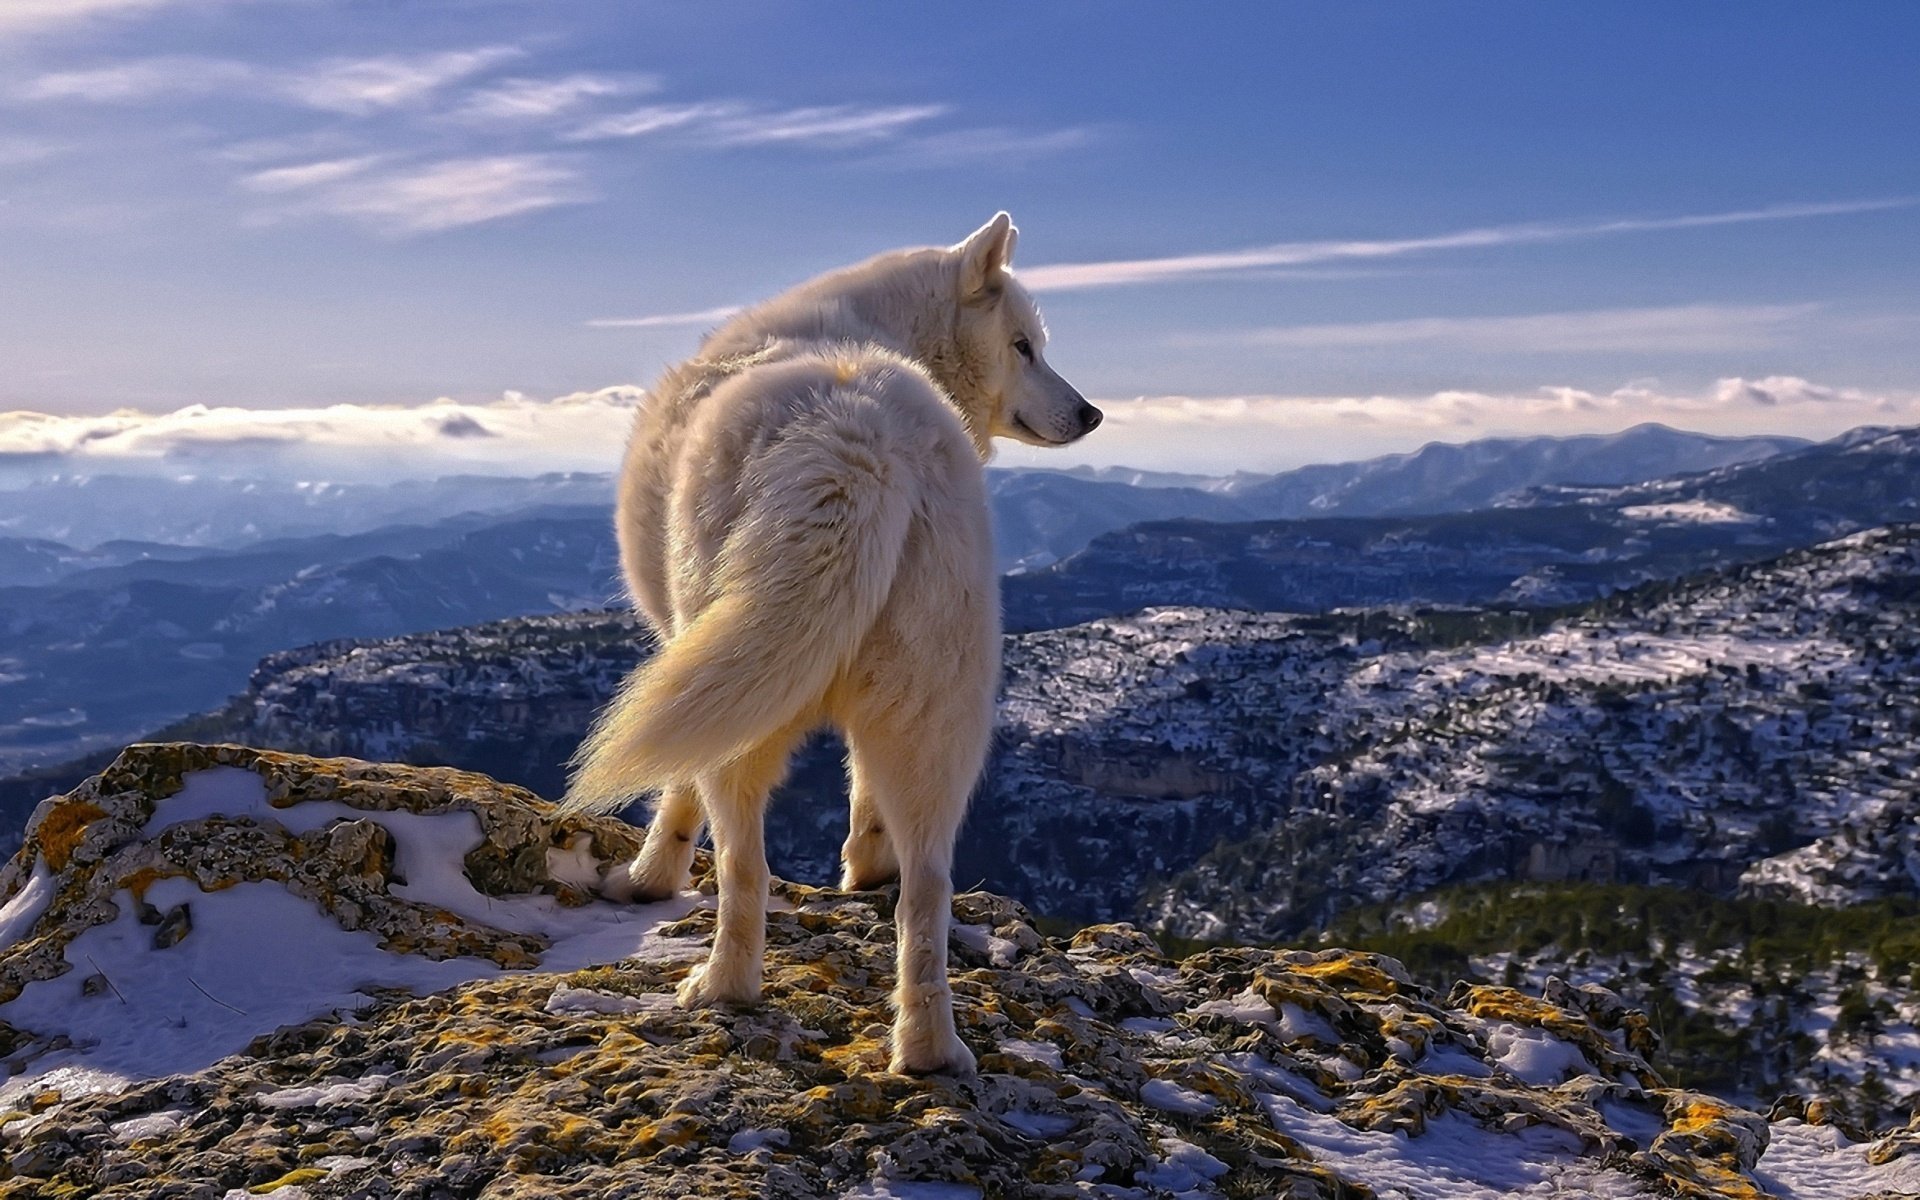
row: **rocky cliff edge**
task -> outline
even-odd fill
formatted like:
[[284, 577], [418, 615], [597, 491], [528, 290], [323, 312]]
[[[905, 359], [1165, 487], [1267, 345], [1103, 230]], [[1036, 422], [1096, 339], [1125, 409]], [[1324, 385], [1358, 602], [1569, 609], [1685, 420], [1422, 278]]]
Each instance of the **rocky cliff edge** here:
[[464, 772], [296, 757], [234, 746], [136, 745], [98, 776], [37, 808], [21, 852], [0, 871], [0, 1197], [421, 1197], [835, 1197], [922, 1200], [998, 1197], [1866, 1197], [1920, 1193], [1920, 1131], [1855, 1142], [1803, 1110], [1775, 1120], [1663, 1084], [1649, 1023], [1608, 992], [1550, 983], [1543, 997], [1491, 986], [1425, 991], [1392, 959], [1346, 950], [1218, 949], [1173, 961], [1131, 926], [1093, 926], [1065, 940], [1043, 936], [1020, 905], [979, 891], [956, 897], [953, 966], [959, 1024], [982, 1061], [975, 1078], [908, 1079], [885, 1072], [892, 897], [775, 883], [765, 1003], [751, 1010], [679, 1011], [670, 997], [712, 933], [711, 883], [663, 905], [620, 907], [593, 894], [603, 865], [637, 849], [636, 832], [615, 820], [563, 818], [533, 794]]

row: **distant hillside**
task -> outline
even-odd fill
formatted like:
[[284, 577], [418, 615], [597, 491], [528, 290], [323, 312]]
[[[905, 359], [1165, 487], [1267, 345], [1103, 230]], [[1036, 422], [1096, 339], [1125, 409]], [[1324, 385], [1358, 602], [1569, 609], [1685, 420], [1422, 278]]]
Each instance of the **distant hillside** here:
[[1718, 565], [1757, 560], [1851, 531], [1920, 516], [1920, 429], [1860, 432], [1828, 443], [1704, 473], [1621, 488], [1539, 489], [1509, 498], [1507, 506], [1441, 515], [1239, 523], [1162, 522], [1142, 524], [1096, 538], [1085, 550], [1045, 570], [1024, 573], [1008, 582], [1005, 607], [1010, 628], [1029, 629], [1133, 611], [1152, 604], [1185, 604], [1304, 612], [1382, 604], [1565, 604]]
[[1611, 435], [1483, 439], [1459, 444], [1433, 442], [1413, 452], [1352, 463], [1306, 467], [1264, 479], [1235, 480], [1226, 493], [1260, 509], [1264, 518], [1432, 514], [1488, 507], [1523, 490], [1550, 484], [1618, 485], [1752, 462], [1807, 447], [1807, 439], [1780, 436], [1716, 438], [1648, 422]]
[[338, 636], [387, 636], [525, 613], [604, 606], [618, 594], [617, 568], [604, 510], [559, 508], [503, 518], [468, 516], [429, 526], [392, 527], [353, 535], [267, 541], [239, 551], [205, 551], [189, 559], [152, 558], [81, 570], [39, 587], [0, 587], [0, 772], [5, 775], [124, 741], [179, 716], [218, 705], [242, 686], [254, 662], [276, 650]]
[[1319, 933], [1320, 943], [1356, 946], [1401, 958], [1422, 984], [1445, 989], [1458, 981], [1544, 989], [1551, 978], [1612, 989], [1648, 1011], [1674, 1076], [1686, 1084], [1764, 1108], [1782, 1094], [1829, 1098], [1829, 1118], [1860, 1132], [1904, 1120], [1920, 1100], [1920, 994], [1914, 968], [1920, 957], [1920, 906], [1911, 898], [1867, 902], [1836, 910], [1786, 900], [1703, 896], [1699, 891], [1588, 883], [1533, 883], [1457, 887], [1343, 914]]
[[1626, 592], [1535, 634], [1474, 645], [1373, 656], [1323, 701], [1339, 731], [1333, 752], [1297, 779], [1266, 830], [1222, 844], [1148, 904], [1161, 925], [1192, 937], [1286, 938], [1354, 907], [1394, 900], [1445, 884], [1506, 878], [1656, 883], [1833, 905], [1920, 894], [1920, 557], [1920, 525], [1868, 532], [1760, 564]]

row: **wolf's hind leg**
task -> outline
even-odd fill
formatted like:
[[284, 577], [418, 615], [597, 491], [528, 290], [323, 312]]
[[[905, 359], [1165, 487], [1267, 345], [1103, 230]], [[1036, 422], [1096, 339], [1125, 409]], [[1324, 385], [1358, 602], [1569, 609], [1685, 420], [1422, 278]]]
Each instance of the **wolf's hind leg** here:
[[986, 732], [937, 726], [952, 737], [927, 738], [917, 729], [890, 721], [847, 731], [863, 775], [870, 781], [873, 806], [897, 857], [900, 887], [896, 916], [897, 956], [891, 1069], [900, 1073], [972, 1072], [975, 1058], [956, 1032], [947, 958], [953, 889], [951, 875], [955, 839], [980, 767]]
[[759, 999], [762, 981], [766, 915], [770, 875], [765, 855], [764, 812], [769, 794], [784, 776], [798, 730], [784, 732], [701, 780], [701, 797], [712, 832], [719, 896], [716, 932], [709, 959], [681, 982], [677, 998], [683, 1007], [696, 1008], [721, 1003], [751, 1003]]
[[646, 904], [670, 898], [688, 885], [696, 843], [705, 818], [697, 793], [693, 787], [675, 787], [665, 792], [659, 800], [640, 853], [630, 862], [612, 868], [603, 881], [601, 891], [608, 899]]
[[842, 850], [843, 869], [840, 884], [841, 890], [858, 891], [876, 888], [895, 878], [900, 870], [899, 861], [871, 792], [872, 786], [862, 772], [858, 756], [849, 754], [850, 806], [850, 831]]

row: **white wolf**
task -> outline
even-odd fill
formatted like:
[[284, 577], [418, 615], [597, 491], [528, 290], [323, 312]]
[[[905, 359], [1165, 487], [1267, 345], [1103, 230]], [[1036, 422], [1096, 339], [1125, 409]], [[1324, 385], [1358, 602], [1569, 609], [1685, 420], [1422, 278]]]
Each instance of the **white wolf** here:
[[838, 727], [850, 748], [851, 832], [843, 848], [842, 888], [865, 889], [899, 876], [893, 1070], [968, 1072], [975, 1060], [955, 1031], [946, 969], [953, 843], [989, 746], [999, 665], [999, 612], [983, 472], [993, 436], [1057, 447], [1091, 432], [1102, 415], [1043, 361], [1044, 329], [1034, 304], [1009, 270], [1017, 232], [1003, 212], [956, 247], [902, 250], [823, 276], [734, 317], [707, 338], [696, 357], [667, 371], [640, 411], [623, 466], [616, 517], [623, 569], [632, 595], [663, 645], [625, 684], [576, 756], [566, 808], [612, 812], [643, 791], [662, 793], [641, 854], [604, 881], [609, 895], [661, 899], [686, 885], [698, 830], [710, 824], [719, 880], [718, 927], [711, 956], [678, 989], [684, 1006], [756, 1001], [761, 989], [767, 887], [762, 811], [798, 740], [823, 723]]

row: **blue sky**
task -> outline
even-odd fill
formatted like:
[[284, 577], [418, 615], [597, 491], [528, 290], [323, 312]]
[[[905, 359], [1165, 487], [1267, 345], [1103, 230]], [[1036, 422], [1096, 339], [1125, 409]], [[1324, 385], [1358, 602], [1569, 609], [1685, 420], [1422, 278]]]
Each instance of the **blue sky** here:
[[1829, 433], [1865, 421], [1920, 420], [1920, 92], [1920, 8], [1905, 4], [1785, 5], [821, 5], [502, 0], [6, 0], [0, 22], [0, 407], [50, 415], [0, 420], [0, 453], [112, 445], [88, 419], [113, 410], [214, 406], [240, 441], [251, 409], [327, 410], [344, 431], [355, 406], [414, 405], [450, 396], [512, 434], [488, 453], [570, 463], [566, 447], [521, 445], [549, 398], [644, 382], [694, 345], [706, 315], [888, 246], [955, 241], [1002, 206], [1022, 225], [1019, 267], [1042, 292], [1058, 367], [1117, 416], [1075, 459], [1214, 469], [1281, 466], [1499, 433], [1616, 429], [1646, 418], [1715, 431]]

